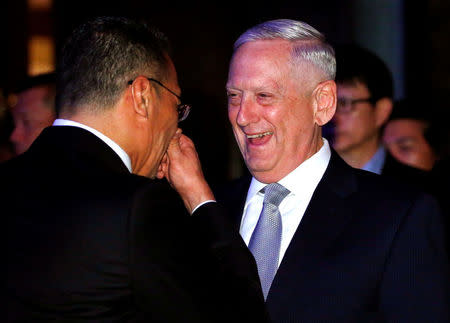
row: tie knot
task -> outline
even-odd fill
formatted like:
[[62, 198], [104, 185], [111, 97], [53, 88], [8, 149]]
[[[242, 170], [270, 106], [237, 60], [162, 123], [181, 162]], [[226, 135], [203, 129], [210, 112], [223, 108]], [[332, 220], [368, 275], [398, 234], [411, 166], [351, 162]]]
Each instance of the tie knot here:
[[264, 194], [264, 203], [269, 203], [277, 207], [279, 206], [282, 201], [290, 192], [290, 191], [280, 184], [276, 183], [273, 183], [266, 186], [261, 190]]

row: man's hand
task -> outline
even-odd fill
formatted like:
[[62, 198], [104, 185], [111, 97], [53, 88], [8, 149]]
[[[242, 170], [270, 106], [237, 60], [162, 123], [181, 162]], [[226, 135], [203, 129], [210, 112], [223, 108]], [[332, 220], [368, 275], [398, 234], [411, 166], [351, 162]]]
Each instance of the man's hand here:
[[191, 139], [181, 133], [181, 129], [178, 130], [171, 141], [168, 149], [160, 165], [157, 175], [160, 179], [165, 177], [168, 181], [177, 191], [180, 195], [188, 211], [191, 213], [199, 204], [208, 200], [215, 200], [214, 196], [209, 186], [204, 177], [199, 159], [194, 145]]

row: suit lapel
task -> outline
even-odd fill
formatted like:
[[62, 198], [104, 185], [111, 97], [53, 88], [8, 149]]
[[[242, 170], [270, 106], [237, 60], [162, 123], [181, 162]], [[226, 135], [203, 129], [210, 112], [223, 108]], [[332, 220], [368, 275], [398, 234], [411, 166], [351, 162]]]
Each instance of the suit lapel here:
[[[333, 150], [331, 159], [326, 171], [315, 191], [298, 228], [291, 241], [272, 284], [267, 301], [267, 306], [275, 308], [284, 301], [289, 302], [290, 292], [293, 278], [298, 286], [304, 285], [302, 281], [306, 284], [310, 274], [319, 268], [316, 264], [318, 264], [329, 247], [333, 246], [333, 242], [337, 239], [352, 218], [351, 204], [346, 202], [348, 197], [357, 190], [357, 182], [351, 168]], [[239, 228], [251, 177], [245, 177], [238, 180], [227, 188], [227, 192], [223, 194], [221, 199]]]
[[333, 152], [329, 165], [322, 179], [319, 183], [305, 212], [300, 224], [289, 245], [276, 275], [269, 293], [267, 302], [270, 303], [272, 299], [279, 301], [279, 291], [284, 294], [283, 298], [288, 297], [288, 292], [294, 276], [297, 282], [309, 277], [308, 273], [318, 269], [314, 264], [320, 261], [321, 257], [339, 236], [352, 217], [351, 205], [345, 203], [347, 197], [356, 191], [356, 180], [350, 171], [350, 167]]

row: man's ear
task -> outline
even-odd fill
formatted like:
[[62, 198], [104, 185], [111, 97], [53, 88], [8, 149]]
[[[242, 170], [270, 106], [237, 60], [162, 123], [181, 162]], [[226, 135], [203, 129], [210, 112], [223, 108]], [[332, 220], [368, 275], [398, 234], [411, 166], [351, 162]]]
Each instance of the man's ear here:
[[335, 113], [336, 109], [337, 96], [336, 83], [332, 80], [328, 80], [322, 82], [317, 85], [313, 92], [314, 108], [314, 120], [317, 125], [322, 126], [332, 119]]
[[375, 103], [375, 119], [377, 127], [382, 127], [387, 121], [392, 111], [393, 105], [393, 101], [389, 98], [385, 97], [380, 99]]
[[152, 89], [149, 80], [142, 76], [138, 76], [133, 82], [131, 86], [131, 92], [133, 103], [135, 113], [144, 118], [148, 118], [149, 112], [149, 106], [152, 96], [151, 97]]

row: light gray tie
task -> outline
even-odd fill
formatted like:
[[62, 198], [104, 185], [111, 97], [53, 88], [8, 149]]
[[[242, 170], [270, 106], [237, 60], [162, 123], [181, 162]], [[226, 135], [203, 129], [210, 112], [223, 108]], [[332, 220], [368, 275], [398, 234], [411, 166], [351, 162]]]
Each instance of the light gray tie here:
[[263, 291], [264, 297], [266, 299], [278, 267], [279, 254], [281, 241], [282, 229], [282, 225], [281, 216], [278, 207], [282, 200], [291, 192], [283, 186], [277, 183], [271, 183], [261, 190], [264, 194], [263, 207], [258, 221], [249, 243], [249, 248], [253, 255], [256, 261]]

